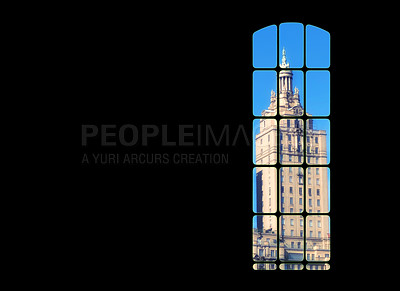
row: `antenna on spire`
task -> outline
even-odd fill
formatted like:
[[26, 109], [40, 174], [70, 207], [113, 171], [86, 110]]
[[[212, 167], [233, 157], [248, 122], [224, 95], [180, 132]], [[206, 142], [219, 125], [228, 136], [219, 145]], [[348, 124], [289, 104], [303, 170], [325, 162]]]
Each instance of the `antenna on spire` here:
[[283, 46], [282, 55], [282, 63], [280, 65], [281, 68], [285, 68], [289, 67], [289, 63], [287, 62], [286, 55], [286, 51], [284, 47]]

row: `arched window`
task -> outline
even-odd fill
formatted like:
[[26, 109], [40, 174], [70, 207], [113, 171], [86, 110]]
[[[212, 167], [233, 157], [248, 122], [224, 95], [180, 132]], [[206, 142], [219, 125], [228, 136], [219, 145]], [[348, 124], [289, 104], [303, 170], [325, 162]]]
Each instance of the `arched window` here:
[[[315, 258], [327, 261], [325, 254], [330, 254], [330, 167], [330, 67], [331, 63], [330, 50], [330, 34], [326, 30], [312, 25], [291, 22], [267, 26], [254, 32], [252, 40], [253, 56], [252, 60], [253, 70], [252, 96], [253, 100], [253, 160], [254, 166], [253, 175], [258, 177], [257, 183], [253, 182], [253, 210], [255, 214], [253, 221], [253, 230], [257, 232], [266, 232], [267, 224], [269, 229], [268, 235], [277, 240], [276, 250], [278, 258], [282, 261], [294, 261], [299, 263], [305, 258]], [[292, 168], [309, 182], [308, 188], [301, 187], [303, 179], [291, 179]], [[271, 147], [267, 150], [263, 149], [266, 145], [257, 141], [267, 134], [271, 141]], [[303, 219], [310, 222], [314, 216], [318, 216], [320, 224], [302, 224]], [[309, 199], [300, 199], [307, 188], [311, 194]], [[284, 218], [288, 218], [294, 224], [284, 225]], [[283, 191], [284, 187], [295, 189], [292, 193]], [[319, 234], [310, 240], [310, 233]], [[302, 246], [301, 249], [289, 247], [293, 245]], [[265, 202], [272, 200], [272, 207]], [[271, 195], [265, 190], [272, 188]], [[260, 131], [260, 125], [264, 125], [262, 131]], [[271, 229], [271, 221], [275, 221]], [[318, 172], [312, 168], [318, 167]]]

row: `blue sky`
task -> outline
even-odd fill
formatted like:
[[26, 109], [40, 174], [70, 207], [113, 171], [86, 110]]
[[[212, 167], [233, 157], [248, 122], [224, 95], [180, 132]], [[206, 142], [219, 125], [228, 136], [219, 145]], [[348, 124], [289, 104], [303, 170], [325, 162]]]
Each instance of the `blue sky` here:
[[276, 71], [265, 71], [259, 70], [253, 72], [253, 115], [257, 116], [261, 116], [261, 112], [266, 109], [267, 109], [270, 104], [271, 89], [277, 92], [277, 77]]
[[326, 70], [320, 70], [316, 71], [306, 71], [306, 112], [314, 116], [328, 116], [330, 113], [330, 72]]
[[281, 62], [282, 56], [282, 51], [284, 47], [286, 51], [286, 58], [290, 65], [289, 68], [299, 68], [303, 67], [304, 49], [304, 28], [303, 24], [299, 23], [282, 23], [279, 27], [279, 59]]
[[330, 64], [330, 34], [322, 29], [311, 25], [306, 25], [306, 66], [309, 68], [329, 68]]
[[257, 31], [253, 34], [253, 68], [275, 68], [277, 64], [277, 44], [276, 46], [277, 38], [277, 25], [272, 25], [261, 29]]
[[[301, 68], [304, 64], [303, 60], [304, 54], [304, 42], [306, 46], [306, 66], [309, 68], [329, 68], [330, 64], [330, 34], [324, 30], [312, 25], [306, 25], [305, 29], [306, 39], [304, 40], [304, 26], [300, 23], [283, 23], [279, 25], [279, 63], [282, 58], [282, 52], [283, 46], [289, 56], [290, 68]], [[278, 30], [276, 25], [271, 25], [254, 32], [253, 37], [253, 68], [275, 68], [277, 65], [277, 36]]]

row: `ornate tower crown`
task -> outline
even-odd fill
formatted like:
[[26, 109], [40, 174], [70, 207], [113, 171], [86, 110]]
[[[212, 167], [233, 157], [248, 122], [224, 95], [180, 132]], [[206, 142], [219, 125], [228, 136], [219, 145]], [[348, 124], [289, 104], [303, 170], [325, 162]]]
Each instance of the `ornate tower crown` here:
[[286, 52], [284, 47], [283, 46], [282, 55], [282, 63], [280, 65], [281, 68], [287, 68], [289, 67], [289, 63], [287, 61], [286, 56]]

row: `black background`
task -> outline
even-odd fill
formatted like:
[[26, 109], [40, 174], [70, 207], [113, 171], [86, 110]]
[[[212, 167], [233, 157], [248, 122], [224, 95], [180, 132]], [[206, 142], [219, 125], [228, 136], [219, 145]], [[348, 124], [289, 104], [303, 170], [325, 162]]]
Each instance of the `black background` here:
[[[318, 277], [323, 279], [349, 275], [351, 271], [365, 268], [361, 262], [366, 258], [364, 246], [354, 247], [353, 237], [375, 227], [358, 216], [365, 202], [357, 203], [362, 191], [355, 181], [350, 179], [361, 157], [350, 151], [365, 129], [360, 129], [354, 138], [354, 126], [360, 119], [352, 113], [368, 98], [363, 92], [367, 83], [374, 92], [372, 74], [365, 74], [369, 64], [362, 61], [368, 58], [372, 64], [378, 58], [372, 52], [383, 48], [379, 43], [380, 33], [372, 30], [368, 21], [346, 15], [340, 20], [335, 17], [275, 17], [266, 12], [262, 17], [244, 13], [149, 13], [140, 19], [141, 10], [131, 14], [109, 12], [86, 11], [73, 14], [60, 33], [64, 36], [66, 96], [67, 118], [71, 135], [64, 141], [70, 148], [65, 154], [69, 179], [65, 184], [70, 214], [66, 226], [68, 276], [89, 280], [103, 280], [112, 276], [137, 280], [150, 275], [148, 283], [152, 284], [160, 278], [161, 283], [193, 284], [239, 283], [250, 275], [252, 283], [277, 282], [287, 276], [298, 278]], [[251, 255], [252, 201], [252, 149], [242, 141], [235, 146], [164, 148], [157, 139], [147, 147], [136, 146], [135, 151], [152, 153], [175, 152], [229, 152], [229, 165], [157, 165], [117, 166], [81, 165], [82, 152], [105, 151], [94, 144], [84, 150], [81, 145], [81, 124], [133, 124], [139, 127], [144, 124], [168, 125], [172, 129], [179, 124], [208, 124], [221, 129], [226, 124], [235, 126], [243, 124], [249, 136], [252, 131], [252, 33], [266, 26], [284, 22], [300, 22], [317, 26], [331, 33], [331, 223], [332, 243], [331, 270], [327, 272], [291, 272], [277, 271], [269, 272], [253, 271]], [[133, 150], [121, 146], [108, 148], [106, 152], [121, 152]], [[356, 66], [361, 73], [354, 75], [349, 70]]]

